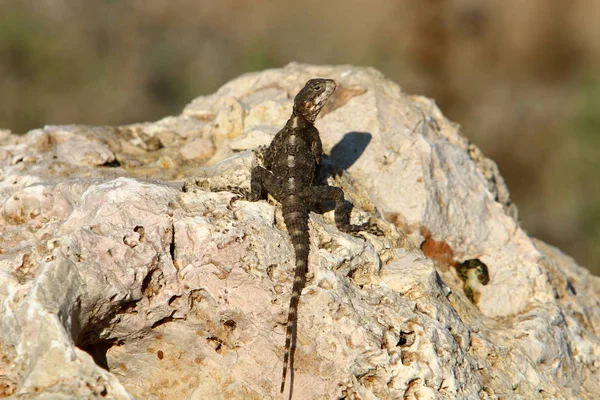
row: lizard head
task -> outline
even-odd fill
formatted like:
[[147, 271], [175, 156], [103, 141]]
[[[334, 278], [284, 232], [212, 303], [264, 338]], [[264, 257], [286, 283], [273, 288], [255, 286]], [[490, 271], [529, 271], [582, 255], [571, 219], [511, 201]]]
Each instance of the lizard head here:
[[336, 89], [336, 82], [330, 79], [317, 78], [309, 80], [301, 91], [296, 96], [294, 100], [294, 109], [311, 122], [314, 122], [321, 109]]

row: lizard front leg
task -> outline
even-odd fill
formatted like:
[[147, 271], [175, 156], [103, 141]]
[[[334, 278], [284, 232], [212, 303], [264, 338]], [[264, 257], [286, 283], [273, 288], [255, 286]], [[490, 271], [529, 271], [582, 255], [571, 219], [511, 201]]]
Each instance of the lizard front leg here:
[[284, 196], [285, 191], [279, 180], [277, 178], [272, 172], [260, 166], [257, 166], [252, 169], [250, 186], [251, 190], [248, 196], [248, 200], [253, 202], [267, 198], [267, 193], [271, 194], [277, 201], [281, 202]]

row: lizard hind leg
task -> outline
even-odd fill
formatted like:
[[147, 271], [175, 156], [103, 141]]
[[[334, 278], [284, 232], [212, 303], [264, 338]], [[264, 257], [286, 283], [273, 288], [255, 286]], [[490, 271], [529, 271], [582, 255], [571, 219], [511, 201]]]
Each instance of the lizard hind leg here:
[[305, 198], [311, 199], [315, 203], [327, 201], [335, 201], [335, 223], [337, 228], [341, 231], [347, 233], [353, 233], [369, 229], [369, 223], [354, 225], [350, 223], [350, 216], [352, 208], [352, 204], [345, 201], [343, 192], [341, 188], [334, 186], [323, 185], [319, 186], [310, 187], [306, 189]]

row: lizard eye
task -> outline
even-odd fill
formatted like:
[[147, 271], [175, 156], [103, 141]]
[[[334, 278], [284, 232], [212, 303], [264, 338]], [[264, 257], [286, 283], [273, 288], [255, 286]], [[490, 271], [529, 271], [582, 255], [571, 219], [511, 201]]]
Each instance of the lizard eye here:
[[320, 92], [322, 89], [322, 87], [320, 86], [315, 86], [314, 89], [315, 91]]

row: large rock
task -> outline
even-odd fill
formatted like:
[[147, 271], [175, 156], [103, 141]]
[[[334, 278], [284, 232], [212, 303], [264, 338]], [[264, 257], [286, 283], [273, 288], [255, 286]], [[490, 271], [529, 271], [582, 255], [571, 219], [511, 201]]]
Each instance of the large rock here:
[[[317, 122], [328, 158], [326, 179], [342, 187], [355, 206], [353, 218], [357, 221], [375, 220], [386, 235], [355, 237], [336, 231], [330, 211], [311, 215], [310, 274], [301, 299], [293, 392], [294, 398], [431, 399], [593, 399], [600, 393], [600, 310], [599, 303], [600, 281], [555, 248], [529, 237], [518, 225], [516, 209], [496, 165], [465, 139], [428, 98], [408, 95], [372, 68], [322, 67], [292, 64], [284, 68], [245, 75], [223, 86], [217, 93], [194, 100], [180, 115], [155, 122], [119, 127], [46, 126], [21, 137], [0, 131], [0, 275], [0, 396], [42, 399], [94, 398], [111, 399], [211, 399], [251, 399], [278, 398], [287, 309], [293, 278], [293, 252], [277, 204], [237, 200], [226, 186], [248, 187], [253, 148], [268, 143], [290, 115], [293, 96], [310, 77], [333, 77], [339, 84], [336, 96]], [[489, 283], [464, 273], [457, 263], [474, 258], [488, 266]]]

